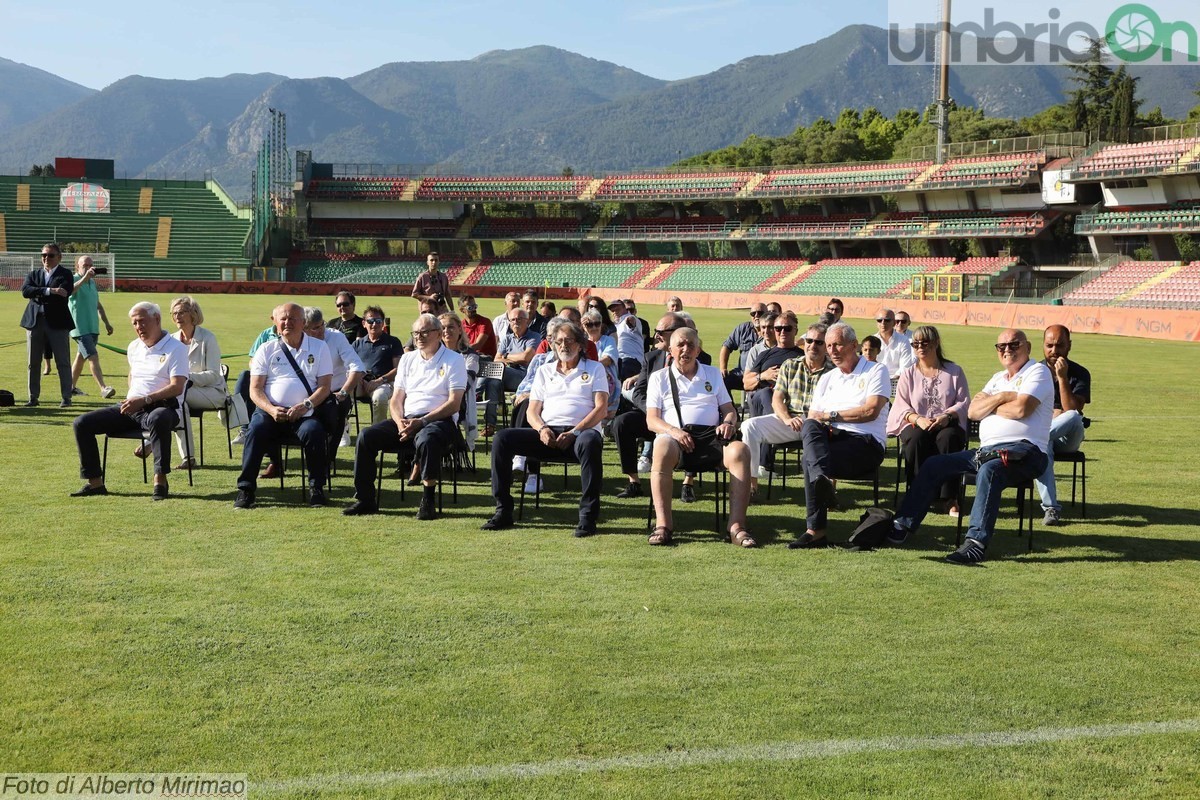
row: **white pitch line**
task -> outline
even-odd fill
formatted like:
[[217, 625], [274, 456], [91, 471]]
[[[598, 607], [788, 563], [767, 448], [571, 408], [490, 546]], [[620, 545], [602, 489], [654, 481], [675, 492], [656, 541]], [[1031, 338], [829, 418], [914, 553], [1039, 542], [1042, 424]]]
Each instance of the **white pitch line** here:
[[783, 762], [826, 758], [863, 753], [995, 748], [1062, 742], [1083, 739], [1108, 739], [1179, 733], [1200, 733], [1200, 718], [1171, 721], [1036, 729], [1023, 731], [953, 734], [930, 736], [832, 740], [676, 751], [595, 759], [562, 759], [542, 762], [438, 768], [358, 774], [315, 775], [274, 782], [252, 783], [251, 790], [254, 795], [303, 790], [330, 790], [420, 784], [442, 785], [505, 779], [529, 779], [633, 769], [670, 769], [736, 762]]

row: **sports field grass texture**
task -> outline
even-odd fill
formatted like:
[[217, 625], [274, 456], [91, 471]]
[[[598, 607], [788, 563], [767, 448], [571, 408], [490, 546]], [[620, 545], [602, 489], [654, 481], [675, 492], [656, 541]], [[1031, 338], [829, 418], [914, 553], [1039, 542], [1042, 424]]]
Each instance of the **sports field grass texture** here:
[[[254, 797], [780, 798], [1200, 798], [1200, 581], [1197, 345], [1078, 335], [1073, 353], [1095, 378], [1088, 440], [1088, 520], [1069, 505], [1070, 483], [1060, 480], [1066, 525], [1036, 529], [1034, 553], [1025, 553], [1009, 492], [989, 558], [980, 569], [944, 564], [956, 535], [950, 518], [934, 516], [907, 547], [870, 553], [790, 551], [784, 545], [804, 529], [800, 484], [751, 509], [750, 527], [763, 548], [745, 551], [720, 542], [713, 531], [710, 486], [694, 506], [677, 505], [678, 546], [647, 547], [644, 500], [611, 500], [622, 481], [609, 445], [601, 536], [573, 539], [578, 477], [563, 491], [560, 467], [547, 467], [543, 505], [515, 529], [491, 534], [477, 528], [491, 511], [486, 452], [437, 523], [415, 522], [415, 494], [400, 508], [396, 478], [387, 479], [383, 515], [348, 519], [350, 453], [342, 451], [329, 509], [304, 508], [294, 476], [285, 492], [263, 481], [255, 511], [232, 510], [236, 471], [215, 418], [206, 427], [206, 462], [189, 488], [184, 474], [171, 475], [172, 500], [153, 504], [127, 441], [109, 453], [109, 498], [68, 499], [80, 482], [70, 420], [101, 402], [89, 377], [77, 407], [0, 410], [0, 772], [246, 772]], [[199, 297], [223, 350], [242, 354], [268, 319], [272, 297]], [[996, 369], [995, 329], [945, 328], [942, 339], [976, 391]], [[20, 297], [0, 294], [0, 318], [12, 321], [0, 353], [0, 385], [25, 400]], [[869, 487], [846, 483], [838, 492], [854, 508], [831, 516], [830, 538], [843, 541], [871, 499]], [[742, 313], [697, 311], [701, 332], [712, 353]], [[137, 296], [106, 295], [120, 348], [133, 338], [124, 315]], [[381, 301], [402, 333], [411, 318], [409, 300]], [[103, 365], [123, 395], [123, 359], [105, 350]], [[884, 505], [889, 505], [894, 454], [888, 453]], [[860, 337], [875, 325], [857, 320]]]

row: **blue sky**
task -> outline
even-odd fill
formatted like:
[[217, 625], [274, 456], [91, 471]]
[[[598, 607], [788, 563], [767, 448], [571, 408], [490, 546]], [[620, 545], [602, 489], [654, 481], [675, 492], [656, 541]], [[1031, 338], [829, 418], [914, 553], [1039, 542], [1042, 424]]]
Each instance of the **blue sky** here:
[[[781, 53], [817, 40], [856, 22], [886, 27], [889, 19], [906, 24], [937, 19], [939, 0], [868, 0], [848, 3], [769, 0], [611, 0], [601, 3], [544, 0], [385, 2], [366, 0], [278, 3], [259, 0], [145, 1], [48, 4], [0, 0], [0, 56], [40, 68], [95, 89], [131, 74], [188, 79], [240, 72], [274, 72], [294, 77], [351, 76], [391, 61], [439, 61], [468, 59], [487, 51], [547, 44], [625, 66], [664, 80], [701, 75], [750, 56]], [[1082, 19], [1098, 26], [1123, 0], [1052, 2], [1061, 12], [1061, 20]], [[1048, 3], [1029, 0], [991, 2], [1010, 20], [1046, 21]], [[1146, 3], [1165, 19], [1187, 20], [1200, 29], [1200, 15], [1194, 2], [1166, 0]], [[956, 15], [977, 12], [986, 2], [955, 0]]]

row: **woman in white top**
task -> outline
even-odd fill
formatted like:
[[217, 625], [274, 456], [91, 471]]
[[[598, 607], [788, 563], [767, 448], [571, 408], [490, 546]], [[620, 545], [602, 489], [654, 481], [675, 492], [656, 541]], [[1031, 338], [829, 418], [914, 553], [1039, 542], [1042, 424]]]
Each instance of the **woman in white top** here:
[[[199, 326], [205, 320], [199, 304], [191, 296], [182, 296], [172, 301], [170, 308], [171, 317], [179, 329], [173, 336], [188, 347], [191, 386], [186, 391], [188, 409], [219, 410], [223, 418], [226, 405], [227, 389], [221, 370], [221, 353], [213, 332]], [[175, 437], [182, 461], [175, 469], [188, 469], [187, 453], [194, 452], [190, 424], [182, 431], [175, 431]], [[196, 467], [194, 456], [191, 466]]]
[[610, 415], [614, 413], [621, 400], [618, 373], [618, 352], [616, 343], [612, 336], [603, 333], [603, 316], [597, 310], [590, 310], [582, 316], [582, 324], [589, 339], [595, 344], [598, 356], [598, 360], [602, 363], [609, 378], [609, 409]]

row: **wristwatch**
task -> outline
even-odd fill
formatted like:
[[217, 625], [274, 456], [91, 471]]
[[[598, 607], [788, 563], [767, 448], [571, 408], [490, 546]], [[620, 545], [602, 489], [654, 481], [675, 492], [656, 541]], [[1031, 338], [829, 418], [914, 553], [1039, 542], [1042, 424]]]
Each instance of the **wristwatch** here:
[[829, 422], [834, 423], [838, 422], [840, 420], [841, 416], [838, 411], [834, 410], [829, 412]]
[[303, 404], [307, 410], [311, 410], [315, 407], [310, 399], [306, 398]]

